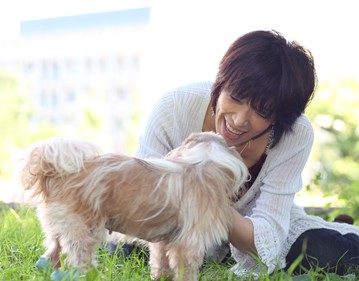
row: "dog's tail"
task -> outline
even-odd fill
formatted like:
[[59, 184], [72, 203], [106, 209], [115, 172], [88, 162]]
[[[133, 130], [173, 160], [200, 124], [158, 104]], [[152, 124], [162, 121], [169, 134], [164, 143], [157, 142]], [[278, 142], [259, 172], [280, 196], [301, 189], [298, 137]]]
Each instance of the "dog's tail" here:
[[55, 138], [42, 142], [38, 142], [32, 145], [27, 152], [26, 156], [21, 160], [20, 177], [24, 191], [30, 191], [30, 197], [35, 198], [33, 197], [44, 199], [49, 195], [51, 183], [53, 181], [69, 174], [80, 172], [84, 167], [84, 161], [88, 159], [92, 159], [98, 156], [98, 148], [91, 143], [83, 140], [62, 138]]

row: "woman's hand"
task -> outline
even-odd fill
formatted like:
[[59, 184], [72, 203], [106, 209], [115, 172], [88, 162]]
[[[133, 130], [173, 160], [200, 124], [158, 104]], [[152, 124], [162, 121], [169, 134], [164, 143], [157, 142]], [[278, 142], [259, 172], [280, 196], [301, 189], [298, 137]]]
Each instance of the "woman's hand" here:
[[232, 211], [234, 219], [229, 232], [229, 240], [232, 245], [236, 248], [242, 252], [247, 253], [256, 253], [256, 250], [254, 242], [254, 229], [253, 224], [251, 220], [243, 216], [232, 207]]

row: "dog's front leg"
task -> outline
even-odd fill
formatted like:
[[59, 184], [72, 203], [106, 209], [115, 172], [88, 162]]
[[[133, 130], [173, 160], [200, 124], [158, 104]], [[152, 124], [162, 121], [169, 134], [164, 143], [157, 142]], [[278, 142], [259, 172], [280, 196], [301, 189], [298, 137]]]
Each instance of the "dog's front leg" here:
[[50, 259], [52, 264], [55, 268], [59, 268], [60, 266], [60, 255], [61, 249], [60, 244], [58, 238], [54, 238], [56, 239], [46, 239], [46, 246], [47, 250], [42, 257], [48, 259]]
[[50, 264], [51, 261], [52, 266], [56, 268], [60, 267], [60, 254], [62, 250], [60, 244], [59, 238], [60, 234], [57, 230], [56, 225], [53, 221], [53, 217], [52, 213], [51, 208], [45, 208], [44, 205], [40, 205], [37, 210], [39, 219], [41, 223], [43, 232], [45, 235], [44, 246], [46, 250], [44, 254], [40, 258], [36, 265], [38, 268], [43, 269], [46, 263]]
[[170, 268], [174, 272], [176, 281], [193, 281], [198, 280], [198, 272], [201, 265], [205, 254], [196, 249], [196, 246], [192, 245], [177, 245], [172, 247], [168, 249], [168, 255]]
[[165, 241], [159, 241], [161, 242], [153, 243], [149, 243], [150, 257], [150, 261], [149, 261], [151, 269], [151, 275], [153, 279], [159, 279], [163, 276], [169, 276], [171, 272], [170, 271], [169, 263], [168, 258], [166, 253], [167, 251], [167, 242]]
[[51, 268], [51, 267], [58, 268], [60, 267], [60, 262], [59, 255], [60, 257], [61, 248], [58, 239], [51, 236], [47, 236], [45, 242], [46, 251], [39, 259], [36, 263], [36, 267], [41, 271], [45, 271]]

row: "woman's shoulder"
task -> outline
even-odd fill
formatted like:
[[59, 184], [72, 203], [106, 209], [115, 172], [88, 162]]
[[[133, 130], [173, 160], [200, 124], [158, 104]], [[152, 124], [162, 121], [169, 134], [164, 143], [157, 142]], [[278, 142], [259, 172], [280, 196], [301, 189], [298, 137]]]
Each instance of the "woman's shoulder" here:
[[212, 82], [206, 81], [200, 81], [191, 83], [175, 88], [166, 92], [160, 99], [156, 106], [162, 113], [166, 112], [176, 119], [180, 117], [180, 119], [184, 120], [189, 119], [196, 119], [200, 120], [204, 118], [211, 96], [211, 90]]
[[311, 123], [309, 119], [303, 114], [298, 117], [293, 126], [291, 131], [284, 134], [278, 144], [274, 147], [273, 151], [286, 151], [286, 153], [295, 153], [300, 150], [304, 149], [309, 151], [311, 149], [314, 139], [314, 131]]
[[191, 82], [175, 88], [175, 91], [180, 92], [191, 93], [195, 94], [199, 94], [199, 95], [208, 93], [211, 89], [213, 82], [209, 81], [194, 81], [196, 82]]
[[293, 133], [292, 137], [301, 139], [304, 138], [311, 141], [314, 137], [314, 132], [313, 127], [311, 122], [305, 114], [301, 114], [297, 119], [293, 126]]
[[162, 99], [177, 101], [180, 100], [186, 100], [191, 101], [204, 98], [206, 99], [210, 97], [211, 88], [212, 86], [212, 82], [208, 81], [197, 81], [173, 88], [165, 93], [162, 97]]
[[294, 127], [303, 126], [311, 130], [312, 130], [312, 126], [311, 122], [305, 114], [301, 114], [297, 119], [294, 124]]
[[180, 145], [185, 138], [191, 133], [201, 131], [210, 99], [211, 82], [196, 82], [175, 88], [162, 95], [152, 108], [150, 115], [146, 120], [146, 124], [145, 129], [140, 138], [140, 146], [137, 154], [141, 157], [152, 155], [163, 155], [172, 149]]
[[194, 82], [173, 88], [164, 92], [157, 100], [154, 104], [152, 111], [152, 113], [159, 113], [161, 117], [169, 113], [172, 117], [177, 112], [184, 113], [184, 111], [190, 112], [194, 109], [198, 109], [200, 106], [209, 102], [211, 90], [212, 82], [206, 81], [200, 81], [198, 82]]

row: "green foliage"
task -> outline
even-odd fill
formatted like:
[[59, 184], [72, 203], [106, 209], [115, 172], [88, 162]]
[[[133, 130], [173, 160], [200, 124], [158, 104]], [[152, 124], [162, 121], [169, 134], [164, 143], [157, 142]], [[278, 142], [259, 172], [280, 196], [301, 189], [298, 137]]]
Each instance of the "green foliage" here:
[[315, 129], [316, 139], [313, 149], [314, 160], [319, 162], [319, 172], [322, 176], [320, 180], [320, 186], [325, 194], [332, 196], [334, 195], [345, 202], [347, 213], [359, 219], [359, 198], [358, 194], [359, 180], [359, 96], [359, 81], [354, 78], [347, 78], [340, 81], [330, 82], [320, 84], [317, 92], [317, 96], [307, 110], [307, 114], [312, 121]]
[[319, 186], [320, 184], [320, 182], [322, 178], [322, 174], [319, 172], [315, 174], [313, 179], [311, 179], [310, 183], [309, 183], [306, 185], [305, 186], [306, 191], [310, 191], [313, 187], [314, 186]]
[[348, 214], [351, 214], [354, 218], [358, 220], [359, 218], [359, 195], [358, 197], [359, 189], [359, 181], [356, 181], [346, 186], [339, 195], [339, 199], [341, 199], [345, 201], [346, 209], [348, 210]]
[[0, 73], [0, 102], [1, 106], [0, 117], [0, 148], [0, 176], [3, 178], [10, 178], [13, 172], [13, 161], [17, 150], [27, 146], [37, 140], [45, 138], [54, 135], [57, 131], [55, 127], [45, 122], [38, 124], [32, 124], [31, 119], [36, 113], [25, 88], [14, 78], [3, 73]]
[[39, 225], [33, 211], [29, 209], [16, 209], [6, 208], [3, 206], [0, 212], [0, 219], [1, 223], [0, 228], [0, 280], [36, 280], [34, 277], [35, 274], [33, 261], [41, 252], [42, 235], [41, 234]]
[[134, 104], [135, 105], [131, 113], [130, 119], [128, 120], [130, 121], [123, 125], [126, 127], [124, 128], [127, 133], [127, 137], [125, 147], [126, 145], [127, 149], [131, 154], [134, 153], [137, 147], [139, 135], [139, 129], [141, 122], [141, 118], [142, 114], [141, 110], [137, 105], [141, 104], [140, 97], [137, 90], [135, 89], [132, 95], [132, 104]]
[[[29, 89], [25, 87], [23, 83], [16, 78], [4, 73], [0, 73], [0, 101], [1, 105], [0, 118], [0, 178], [5, 180], [11, 178], [16, 161], [22, 150], [36, 141], [59, 135], [76, 135], [88, 139], [102, 147], [107, 151], [112, 149], [116, 142], [116, 149], [124, 152], [128, 151], [133, 152], [137, 143], [140, 112], [127, 107], [126, 104], [120, 106], [124, 112], [117, 108], [118, 99], [111, 104], [112, 99], [101, 87], [87, 90], [85, 94], [81, 96], [77, 103], [71, 104], [67, 107], [69, 117], [64, 113], [62, 124], [59, 125], [50, 120], [46, 121], [41, 115], [41, 113], [32, 99]], [[136, 91], [133, 92], [133, 104], [139, 98]], [[123, 120], [128, 120], [125, 125]], [[75, 118], [70, 114], [76, 114]]]
[[[6, 204], [0, 203], [0, 280], [4, 281], [17, 280], [51, 280], [50, 276], [54, 269], [50, 267], [42, 271], [35, 267], [35, 263], [43, 253], [44, 249], [42, 245], [44, 237], [41, 232], [41, 228], [37, 218], [35, 210], [20, 206], [13, 209]], [[151, 280], [148, 262], [147, 253], [141, 252], [136, 252], [125, 258], [120, 258], [105, 251], [98, 251], [97, 255], [98, 259], [98, 267], [90, 270], [86, 273], [80, 273], [79, 278], [73, 280], [81, 281], [120, 280], [142, 281]], [[279, 270], [268, 276], [264, 267], [257, 277], [251, 274], [240, 277], [235, 275], [229, 268], [233, 265], [233, 261], [226, 264], [219, 264], [207, 261], [204, 265], [199, 275], [199, 281], [220, 281], [224, 280], [241, 281], [284, 281], [345, 280], [350, 281], [355, 280], [355, 275], [348, 275], [345, 277], [341, 277], [334, 274], [327, 274], [319, 269], [308, 272], [302, 275], [294, 276], [289, 272]], [[74, 273], [75, 270], [67, 267], [62, 257], [60, 271]], [[159, 281], [164, 281], [167, 279], [163, 278]]]

